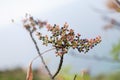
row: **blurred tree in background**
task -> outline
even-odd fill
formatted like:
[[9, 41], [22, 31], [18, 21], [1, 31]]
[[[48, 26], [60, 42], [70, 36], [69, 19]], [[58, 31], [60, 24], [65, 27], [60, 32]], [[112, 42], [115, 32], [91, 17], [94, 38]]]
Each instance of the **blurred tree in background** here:
[[[120, 0], [107, 0], [107, 6], [109, 9], [114, 11], [115, 13], [120, 14]], [[110, 18], [106, 17], [109, 22], [107, 26], [104, 27], [104, 29], [110, 29], [114, 28], [119, 30], [120, 32], [120, 22], [115, 18]], [[120, 58], [120, 41], [119, 39], [118, 43], [114, 44], [112, 50], [111, 49], [111, 54], [115, 60], [119, 60]]]

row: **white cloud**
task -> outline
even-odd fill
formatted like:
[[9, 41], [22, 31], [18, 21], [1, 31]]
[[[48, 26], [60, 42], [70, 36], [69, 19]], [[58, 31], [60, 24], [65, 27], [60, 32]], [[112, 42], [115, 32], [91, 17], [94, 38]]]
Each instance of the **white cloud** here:
[[43, 13], [51, 10], [61, 6], [66, 5], [72, 2], [74, 0], [8, 0], [10, 1], [6, 0], [2, 1], [0, 0], [1, 4], [0, 2], [0, 11], [1, 9], [0, 14], [0, 26], [6, 25], [9, 24], [11, 19], [21, 19], [19, 18], [25, 15], [25, 13], [35, 14], [39, 13]]

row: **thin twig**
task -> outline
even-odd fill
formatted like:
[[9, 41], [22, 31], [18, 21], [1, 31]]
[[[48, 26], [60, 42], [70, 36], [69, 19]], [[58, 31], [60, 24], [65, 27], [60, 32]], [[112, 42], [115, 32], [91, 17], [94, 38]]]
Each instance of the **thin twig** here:
[[42, 62], [45, 67], [46, 71], [47, 69], [48, 75], [49, 75], [51, 80], [54, 80], [50, 71], [43, 58], [40, 52], [37, 42], [35, 40], [31, 31], [29, 31], [30, 36], [34, 44], [38, 54], [41, 59]]
[[63, 54], [60, 58], [60, 62], [58, 68], [56, 72], [53, 76], [52, 78], [54, 79], [58, 74], [60, 72], [63, 62], [64, 55]]
[[46, 53], [55, 49], [56, 48], [52, 48], [50, 49], [49, 49], [45, 51], [42, 53], [40, 54], [42, 55]]
[[[56, 48], [51, 48], [53, 49], [49, 49], [41, 53], [41, 55], [43, 55], [48, 52], [54, 50]], [[35, 60], [40, 56], [38, 55], [34, 58], [33, 58], [32, 62]]]
[[98, 56], [93, 56], [85, 55], [87, 56], [76, 54], [69, 54], [74, 57], [79, 57], [81, 59], [88, 59], [88, 60], [92, 59], [98, 61], [104, 61], [112, 63], [110, 62], [116, 62], [120, 63], [120, 60], [116, 60], [106, 57], [104, 57], [100, 56], [102, 57]]
[[74, 80], [76, 80], [77, 75], [75, 75], [73, 79]]
[[[102, 15], [102, 19], [104, 20], [111, 23], [113, 19], [111, 18], [106, 15], [107, 13], [112, 13], [107, 11], [107, 12], [100, 9], [98, 9], [93, 7], [93, 9], [96, 12]], [[116, 28], [120, 30], [120, 23], [117, 20], [114, 20], [114, 23], [113, 24], [116, 26], [114, 28]], [[120, 4], [120, 2], [119, 2], [116, 0], [118, 4], [119, 3]], [[113, 13], [113, 12], [112, 12]]]
[[[103, 18], [105, 21], [113, 22], [111, 21], [114, 19], [107, 16], [104, 15]], [[111, 23], [117, 26], [115, 27], [120, 27], [120, 23], [116, 20], [114, 20], [114, 23]]]

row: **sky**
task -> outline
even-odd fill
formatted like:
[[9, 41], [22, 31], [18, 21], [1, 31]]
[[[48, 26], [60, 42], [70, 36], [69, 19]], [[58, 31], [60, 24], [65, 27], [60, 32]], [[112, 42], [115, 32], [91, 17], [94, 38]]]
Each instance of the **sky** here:
[[[58, 24], [62, 26], [67, 21], [70, 26], [70, 28], [74, 28], [74, 30], [82, 35], [82, 38], [93, 38], [99, 35], [102, 37], [102, 42], [97, 46], [86, 54], [84, 55], [90, 55], [107, 56], [109, 54], [113, 44], [117, 43], [120, 37], [119, 32], [119, 31], [114, 29], [112, 30], [105, 31], [102, 29], [103, 27], [106, 23], [102, 20], [101, 15], [102, 14], [97, 12], [93, 9], [97, 8], [104, 11], [108, 11], [105, 6], [105, 0], [87, 0], [88, 2], [84, 0], [50, 0], [52, 1], [46, 0], [3, 0], [5, 1], [0, 1], [0, 11], [1, 9], [0, 18], [0, 38], [1, 36], [0, 45], [0, 70], [4, 69], [13, 68], [18, 66], [27, 67], [31, 59], [32, 60], [37, 54], [37, 53], [31, 40], [30, 39], [29, 35], [26, 30], [22, 27], [22, 20], [24, 17], [26, 13], [30, 13], [32, 15], [37, 19], [38, 18], [42, 20], [47, 20], [49, 23], [54, 24]], [[118, 64], [116, 63], [107, 63], [103, 61], [99, 61], [82, 59], [73, 57], [70, 55], [66, 55], [65, 58], [64, 65], [69, 65], [73, 67], [72, 72], [77, 72], [85, 68], [90, 68], [93, 73], [99, 72], [110, 71], [113, 65], [114, 66], [118, 66]], [[50, 53], [45, 55], [46, 61], [51, 69], [55, 69], [59, 61], [59, 58], [55, 56], [54, 51]], [[50, 48], [50, 46], [46, 48], [45, 46], [39, 45], [42, 52]], [[35, 67], [39, 65], [40, 65], [40, 61], [38, 58], [33, 65]], [[109, 16], [115, 17], [116, 13], [112, 13], [114, 14], [106, 14]], [[70, 52], [77, 53], [79, 52], [71, 50], [70, 51]], [[14, 19], [14, 23], [11, 22], [12, 19]], [[42, 32], [46, 34], [46, 32], [41, 30]], [[81, 54], [79, 55], [83, 55], [85, 54]]]
[[36, 14], [40, 13], [49, 12], [51, 10], [63, 5], [66, 5], [72, 2], [74, 0], [65, 0], [67, 1], [61, 0], [51, 0], [51, 2], [50, 2], [47, 0], [3, 0], [5, 1], [1, 1], [0, 6], [1, 13], [0, 18], [1, 16], [0, 22], [3, 22], [1, 23], [0, 24], [1, 25], [5, 25], [9, 23], [11, 19], [11, 18], [17, 20], [15, 19], [20, 19], [25, 13]]

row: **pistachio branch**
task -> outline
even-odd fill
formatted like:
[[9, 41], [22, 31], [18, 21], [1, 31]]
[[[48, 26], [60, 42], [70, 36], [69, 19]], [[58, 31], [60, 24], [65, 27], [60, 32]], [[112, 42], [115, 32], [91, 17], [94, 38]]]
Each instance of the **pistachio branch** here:
[[[60, 62], [58, 68], [56, 72], [53, 76], [52, 78], [54, 79], [60, 71], [62, 66], [63, 61], [63, 57], [65, 55], [63, 55], [61, 56], [60, 57]], [[41, 53], [41, 55], [45, 54], [46, 53], [55, 49], [56, 48], [51, 48], [53, 49], [49, 49]], [[37, 59], [40, 55], [39, 55], [35, 57], [31, 62], [32, 62]]]
[[53, 76], [52, 78], [54, 79], [58, 74], [60, 71], [63, 63], [64, 55], [60, 56], [60, 62], [58, 68], [56, 72]]
[[30, 30], [29, 32], [30, 36], [34, 44], [38, 54], [41, 59], [42, 62], [45, 67], [46, 71], [47, 69], [48, 75], [49, 75], [51, 80], [54, 80], [50, 71], [43, 58], [41, 54], [37, 43], [33, 36], [32, 32]]
[[[81, 39], [81, 34], [75, 34], [74, 30], [67, 28], [70, 26], [65, 22], [66, 23], [62, 26], [64, 27], [60, 27], [59, 25], [54, 24], [53, 26], [49, 24], [48, 24], [45, 22], [43, 22], [39, 20], [33, 20], [35, 19], [31, 16], [27, 18], [23, 21], [23, 23], [24, 27], [29, 31], [30, 35], [31, 38], [34, 44], [38, 54], [42, 61], [42, 62], [46, 69], [51, 80], [54, 80], [56, 76], [57, 76], [61, 69], [63, 62], [64, 54], [67, 54], [70, 48], [77, 49], [80, 53], [82, 52], [86, 53], [87, 52], [95, 46], [101, 42], [101, 37], [99, 36], [95, 37], [97, 38], [89, 39]], [[53, 44], [52, 45], [56, 51], [55, 53], [60, 57], [60, 60], [59, 65], [57, 69], [57, 70], [54, 75], [52, 75], [49, 69], [46, 64], [42, 55], [43, 54], [52, 50], [54, 49], [52, 49], [48, 50], [42, 53], [41, 54], [37, 43], [33, 36], [34, 31], [35, 32], [37, 32], [36, 36], [38, 36], [39, 40], [40, 40], [44, 43], [42, 44], [46, 46], [49, 44]], [[38, 27], [40, 29], [44, 27], [45, 25], [47, 29], [52, 34], [51, 36], [45, 35], [41, 35], [43, 34], [38, 31]]]

